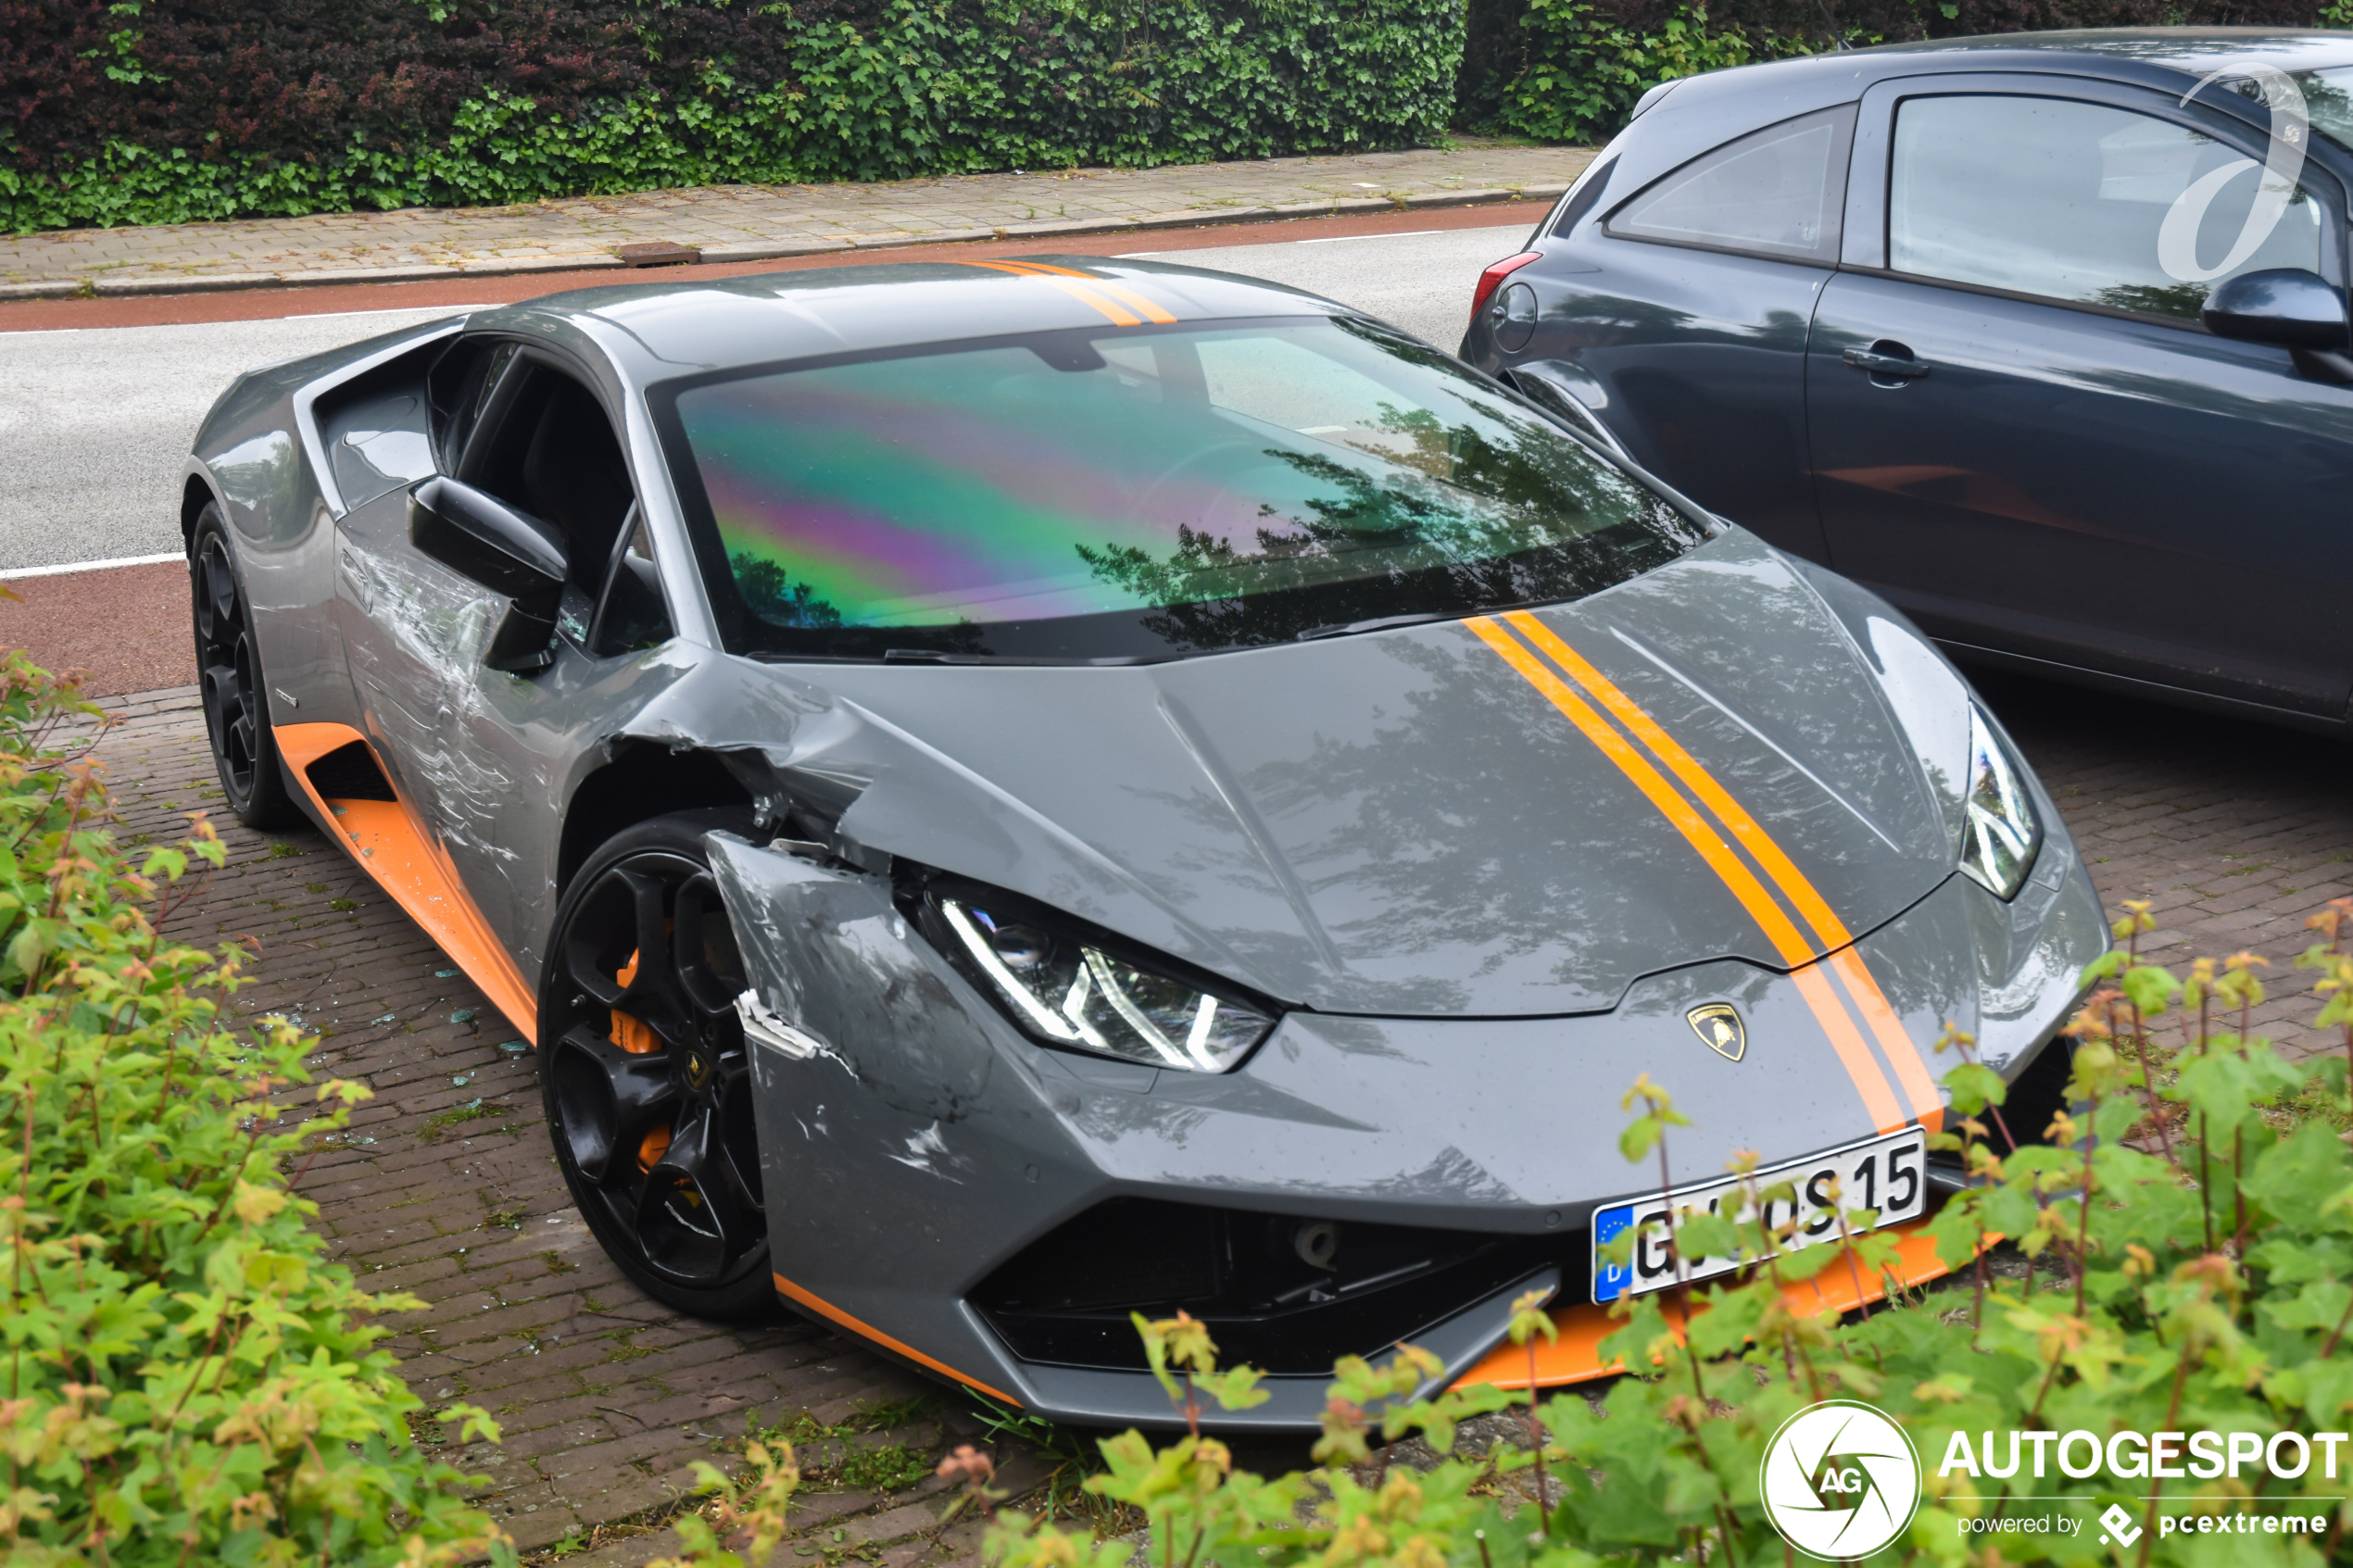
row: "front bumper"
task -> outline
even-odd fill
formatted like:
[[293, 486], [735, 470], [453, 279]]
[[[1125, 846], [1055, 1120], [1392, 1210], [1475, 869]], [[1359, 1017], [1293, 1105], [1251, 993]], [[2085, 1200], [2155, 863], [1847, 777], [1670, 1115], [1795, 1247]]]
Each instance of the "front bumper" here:
[[[1293, 1012], [1240, 1070], [1210, 1077], [1051, 1051], [1026, 1040], [927, 946], [894, 905], [888, 882], [713, 834], [712, 856], [756, 991], [790, 1032], [753, 1051], [773, 1259], [784, 1295], [922, 1365], [1052, 1420], [1153, 1426], [1180, 1424], [1126, 1326], [1127, 1311], [1204, 1317], [1230, 1360], [1274, 1367], [1268, 1402], [1224, 1425], [1313, 1429], [1336, 1356], [1378, 1353], [1403, 1337], [1439, 1355], [1444, 1377], [1515, 1380], [1496, 1350], [1517, 1295], [1550, 1289], [1577, 1343], [1591, 1341], [1586, 1223], [1594, 1208], [1658, 1187], [1655, 1164], [1630, 1169], [1617, 1153], [1621, 1095], [1646, 1072], [1693, 1123], [1671, 1134], [1667, 1155], [1677, 1185], [1718, 1173], [1736, 1149], [1774, 1162], [1848, 1141], [1875, 1127], [1853, 1054], [1833, 1045], [1803, 977], [1726, 960], [1645, 976], [1608, 1013], [1540, 1019], [1376, 1019]], [[2014, 1078], [2070, 1018], [2082, 970], [2108, 944], [2099, 901], [2065, 833], [2054, 827], [2029, 885], [2008, 905], [1956, 874], [1854, 947], [1930, 1074], [1952, 1066], [1931, 1049], [1948, 1022], [1975, 1035], [1982, 1060]], [[1736, 1062], [1708, 1048], [1685, 1014], [1705, 1002], [1731, 1002], [1746, 1022], [1746, 1049]], [[1540, 1384], [1601, 1374], [1591, 1354], [1550, 1358]], [[1883, 1029], [1860, 1031], [1890, 1084], [1905, 1082]]]

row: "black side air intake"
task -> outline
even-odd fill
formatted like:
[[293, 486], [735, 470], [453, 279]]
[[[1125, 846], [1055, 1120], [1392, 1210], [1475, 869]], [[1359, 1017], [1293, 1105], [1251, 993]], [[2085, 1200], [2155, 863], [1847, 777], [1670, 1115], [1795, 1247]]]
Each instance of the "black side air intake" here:
[[354, 741], [314, 760], [306, 771], [310, 783], [321, 798], [394, 802], [398, 797], [369, 747], [363, 742]]

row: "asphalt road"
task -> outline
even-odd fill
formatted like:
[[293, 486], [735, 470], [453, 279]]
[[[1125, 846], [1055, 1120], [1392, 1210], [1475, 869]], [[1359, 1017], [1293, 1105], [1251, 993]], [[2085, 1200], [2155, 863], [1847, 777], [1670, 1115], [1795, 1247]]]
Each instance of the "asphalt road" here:
[[[449, 305], [431, 307], [265, 320], [0, 332], [0, 571], [163, 554], [181, 548], [175, 503], [181, 470], [195, 426], [220, 390], [240, 371], [321, 351], [451, 313]], [[1458, 342], [1473, 281], [1481, 266], [1517, 248], [1527, 225], [1184, 249], [1154, 257], [1263, 277], [1338, 298], [1449, 349]]]

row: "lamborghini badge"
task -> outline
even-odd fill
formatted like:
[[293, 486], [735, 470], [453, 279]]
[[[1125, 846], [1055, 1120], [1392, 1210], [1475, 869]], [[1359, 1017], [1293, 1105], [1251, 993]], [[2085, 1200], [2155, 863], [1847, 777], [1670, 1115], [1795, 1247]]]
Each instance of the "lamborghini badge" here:
[[1739, 1014], [1730, 1004], [1710, 1003], [1692, 1008], [1686, 1014], [1687, 1021], [1704, 1042], [1728, 1060], [1738, 1061], [1743, 1057], [1746, 1043], [1744, 1027]]

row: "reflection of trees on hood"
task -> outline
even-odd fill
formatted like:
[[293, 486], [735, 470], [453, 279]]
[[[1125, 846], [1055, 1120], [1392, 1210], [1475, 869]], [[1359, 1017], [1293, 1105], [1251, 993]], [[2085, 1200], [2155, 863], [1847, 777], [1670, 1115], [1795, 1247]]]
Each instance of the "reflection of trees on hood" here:
[[1383, 406], [1380, 430], [1406, 446], [1361, 445], [1378, 468], [1317, 453], [1268, 446], [1263, 455], [1316, 482], [1320, 490], [1290, 515], [1262, 504], [1254, 550], [1180, 524], [1175, 549], [1163, 558], [1135, 546], [1076, 546], [1094, 575], [1163, 612], [1145, 619], [1147, 628], [1173, 644], [1203, 649], [1287, 641], [1307, 631], [1385, 616], [1462, 613], [1477, 608], [1578, 598], [1669, 560], [1699, 537], [1685, 519], [1566, 438], [1504, 408], [1472, 404], [1473, 408], [1520, 439], [1500, 444], [1472, 424], [1445, 426], [1428, 410]]

